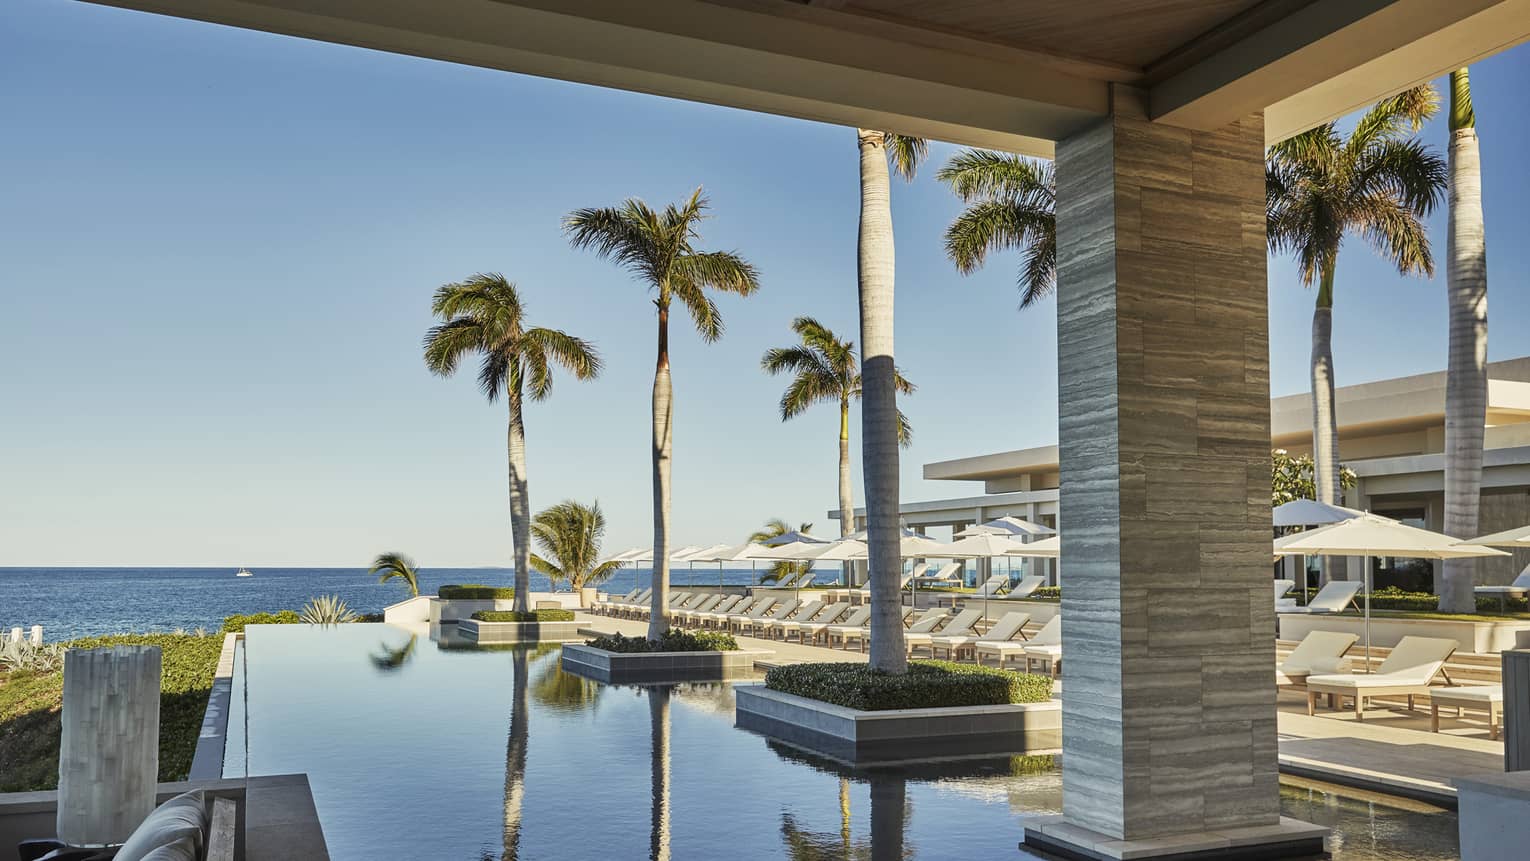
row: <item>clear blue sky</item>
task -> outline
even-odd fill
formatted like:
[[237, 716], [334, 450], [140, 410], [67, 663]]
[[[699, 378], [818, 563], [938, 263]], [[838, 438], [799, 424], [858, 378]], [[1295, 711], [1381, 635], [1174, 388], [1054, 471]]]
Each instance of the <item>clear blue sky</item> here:
[[[608, 361], [606, 375], [589, 385], [560, 379], [553, 400], [529, 408], [532, 503], [599, 498], [611, 519], [610, 550], [647, 542], [651, 533], [648, 419], [654, 322], [645, 291], [609, 264], [569, 249], [558, 228], [566, 211], [637, 196], [662, 204], [704, 185], [714, 205], [704, 244], [741, 251], [761, 268], [764, 288], [754, 299], [722, 299], [728, 335], [710, 347], [682, 327], [673, 346], [676, 391], [675, 538], [683, 544], [738, 540], [769, 515], [818, 523], [835, 500], [836, 414], [826, 406], [783, 426], [775, 410], [783, 383], [757, 371], [761, 352], [790, 340], [787, 322], [804, 313], [855, 336], [856, 151], [848, 129], [230, 29], [58, 0], [10, 0], [0, 11], [0, 496], [0, 564], [363, 564], [378, 550], [405, 549], [427, 565], [502, 564], [509, 558], [502, 407], [485, 404], [468, 377], [443, 382], [423, 370], [419, 348], [433, 287], [480, 270], [500, 270], [521, 285], [535, 320], [595, 340]], [[898, 247], [898, 361], [921, 389], [903, 404], [917, 431], [903, 462], [904, 499], [941, 498], [975, 487], [921, 480], [921, 463], [1056, 441], [1055, 315], [1052, 303], [1018, 314], [1012, 255], [972, 278], [955, 275], [939, 242], [958, 205], [932, 174], [953, 148], [939, 145], [920, 179], [893, 191]], [[1523, 48], [1474, 67], [1490, 249], [1491, 358], [1529, 355], [1530, 175], [1519, 152], [1529, 135], [1530, 56]], [[1444, 367], [1445, 331], [1443, 280], [1399, 279], [1355, 241], [1341, 255], [1336, 314], [1336, 360], [1341, 385]], [[1273, 392], [1305, 391], [1311, 296], [1278, 259], [1270, 265]], [[1443, 259], [1444, 212], [1431, 231]], [[1446, 130], [1436, 123], [1425, 134], [1443, 149]]]

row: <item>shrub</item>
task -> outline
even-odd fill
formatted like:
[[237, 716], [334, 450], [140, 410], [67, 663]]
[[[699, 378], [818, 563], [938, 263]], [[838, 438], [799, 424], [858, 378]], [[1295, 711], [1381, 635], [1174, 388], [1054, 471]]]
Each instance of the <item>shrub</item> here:
[[575, 620], [574, 612], [564, 609], [545, 609], [526, 612], [506, 611], [479, 611], [472, 614], [471, 619], [479, 621], [492, 622], [565, 622]]
[[237, 614], [226, 617], [219, 634], [238, 633], [243, 632], [247, 625], [260, 624], [296, 624], [302, 621], [298, 612], [291, 610], [283, 610], [276, 613], [264, 612], [249, 614]]
[[380, 623], [385, 621], [385, 615], [382, 613], [365, 613], [357, 616], [355, 621], [359, 623]]
[[515, 594], [514, 589], [507, 587], [495, 587], [482, 584], [469, 584], [461, 585], [452, 584], [439, 587], [437, 597], [443, 599], [476, 600], [499, 599], [513, 599]]
[[725, 632], [709, 631], [686, 631], [678, 629], [669, 629], [658, 642], [654, 642], [642, 637], [628, 637], [618, 634], [600, 637], [587, 641], [585, 645], [609, 651], [627, 653], [716, 651], [736, 651], [739, 647], [733, 636]]
[[15, 671], [52, 672], [62, 668], [64, 647], [57, 644], [33, 645], [29, 639], [7, 640], [0, 648], [0, 667]]
[[856, 663], [806, 663], [776, 667], [766, 672], [766, 688], [858, 710], [873, 711], [896, 709], [948, 707], [1042, 702], [1050, 699], [1052, 686], [1049, 678], [1002, 669], [938, 661], [912, 661], [905, 674], [891, 674]]
[[1048, 600], [1060, 600], [1060, 587], [1052, 586], [1044, 586], [1038, 588], [1029, 596], [1030, 598]]

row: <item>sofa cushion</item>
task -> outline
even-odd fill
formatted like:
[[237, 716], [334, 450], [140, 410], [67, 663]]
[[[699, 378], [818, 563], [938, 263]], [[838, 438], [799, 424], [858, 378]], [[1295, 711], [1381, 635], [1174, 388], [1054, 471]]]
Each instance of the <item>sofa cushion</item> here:
[[198, 861], [198, 846], [196, 841], [189, 837], [183, 837], [153, 850], [143, 857], [142, 861]]
[[203, 790], [195, 790], [173, 798], [156, 808], [132, 834], [115, 856], [116, 861], [146, 861], [153, 851], [187, 837], [193, 842], [193, 859], [200, 848], [208, 822]]

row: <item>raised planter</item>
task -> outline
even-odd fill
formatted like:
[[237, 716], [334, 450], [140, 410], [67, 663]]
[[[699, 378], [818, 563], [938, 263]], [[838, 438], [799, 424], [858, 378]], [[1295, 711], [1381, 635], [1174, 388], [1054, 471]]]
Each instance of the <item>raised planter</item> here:
[[556, 642], [565, 643], [584, 639], [578, 629], [586, 623], [577, 621], [539, 622], [489, 622], [470, 619], [459, 619], [456, 624], [458, 637], [480, 644]]
[[1061, 703], [1055, 700], [1039, 703], [873, 711], [861, 711], [768, 689], [763, 684], [736, 687], [736, 726], [852, 764], [1015, 753], [1035, 753], [1055, 750], [1061, 747]]
[[[1530, 631], [1530, 621], [1419, 619], [1373, 616], [1370, 623], [1371, 643], [1375, 647], [1391, 648], [1406, 635], [1456, 640], [1461, 653], [1492, 654], [1514, 649], [1518, 632]], [[1352, 633], [1363, 638], [1364, 626], [1363, 616], [1351, 613], [1339, 615], [1279, 614], [1279, 639], [1299, 642], [1308, 633], [1315, 630]]]
[[492, 599], [444, 599], [432, 596], [429, 600], [429, 612], [428, 621], [433, 625], [456, 622], [469, 619], [475, 612], [504, 611], [514, 610], [514, 598]]
[[689, 681], [721, 681], [755, 676], [754, 663], [775, 653], [765, 650], [623, 653], [604, 650], [581, 644], [566, 644], [562, 651], [563, 670], [609, 684], [680, 682]]

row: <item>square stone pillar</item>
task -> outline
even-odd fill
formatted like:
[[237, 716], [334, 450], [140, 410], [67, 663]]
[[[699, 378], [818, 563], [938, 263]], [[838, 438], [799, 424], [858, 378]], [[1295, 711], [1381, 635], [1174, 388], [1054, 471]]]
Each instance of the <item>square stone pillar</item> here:
[[1281, 820], [1278, 793], [1273, 599], [1271, 593], [1270, 417], [1262, 116], [1255, 115], [1215, 132], [1198, 132], [1147, 122], [1137, 92], [1122, 87], [1113, 94], [1113, 116], [1057, 145], [1058, 322], [1061, 488], [1059, 527], [1067, 572], [1062, 602], [1064, 815], [1027, 823], [1027, 843], [1073, 857], [1100, 858], [1209, 851], [1233, 859], [1246, 847], [1266, 857], [1321, 851], [1324, 830]]

